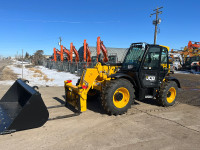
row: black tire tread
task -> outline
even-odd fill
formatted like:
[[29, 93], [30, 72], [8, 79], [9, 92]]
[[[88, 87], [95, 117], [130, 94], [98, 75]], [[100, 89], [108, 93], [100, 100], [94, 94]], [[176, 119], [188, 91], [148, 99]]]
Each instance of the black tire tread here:
[[159, 94], [158, 97], [158, 101], [161, 106], [166, 107], [174, 105], [175, 101], [175, 99], [171, 104], [166, 101], [166, 96], [168, 91], [170, 87], [174, 87], [176, 90], [177, 93], [178, 89], [177, 91], [178, 88], [176, 82], [172, 81], [165, 81], [167, 82], [163, 82], [160, 88]]
[[[120, 115], [126, 113], [129, 108], [131, 108], [132, 103], [133, 104], [135, 93], [134, 95], [135, 91], [134, 88], [131, 82], [125, 79], [116, 79], [118, 80], [113, 80], [106, 82], [106, 85], [104, 86], [103, 87], [101, 95], [101, 103], [105, 111], [110, 115]], [[113, 106], [110, 106], [110, 104], [108, 102], [110, 91], [111, 91], [113, 87], [117, 86], [122, 82], [126, 82], [127, 85], [131, 87], [133, 91], [129, 92], [131, 93], [129, 94], [134, 93], [130, 96], [133, 98], [129, 100], [131, 101], [126, 105], [127, 109], [123, 110], [118, 110], [115, 108], [114, 110]]]

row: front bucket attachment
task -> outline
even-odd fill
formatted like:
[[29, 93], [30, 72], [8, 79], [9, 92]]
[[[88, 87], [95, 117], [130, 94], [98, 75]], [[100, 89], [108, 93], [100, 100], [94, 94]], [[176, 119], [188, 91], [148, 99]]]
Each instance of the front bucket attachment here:
[[0, 101], [0, 134], [4, 134], [27, 129], [36, 128], [41, 126], [48, 120], [49, 114], [47, 109], [43, 101], [40, 93], [33, 88], [28, 85], [23, 81], [19, 79], [15, 81], [15, 82], [10, 88]]

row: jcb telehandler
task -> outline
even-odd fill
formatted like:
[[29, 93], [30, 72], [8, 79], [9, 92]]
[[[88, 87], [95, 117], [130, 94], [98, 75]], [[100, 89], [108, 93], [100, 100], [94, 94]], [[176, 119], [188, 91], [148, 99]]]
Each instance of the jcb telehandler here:
[[172, 106], [175, 102], [176, 97], [178, 88], [180, 88], [180, 83], [176, 78], [169, 76], [169, 62], [168, 55], [169, 47], [160, 45], [153, 45], [145, 43], [132, 43], [124, 59], [123, 63], [119, 64], [107, 64], [97, 63], [94, 68], [87, 68], [83, 73], [81, 77], [76, 86], [71, 84], [71, 80], [64, 81], [65, 85], [66, 104], [71, 105], [79, 111], [81, 112], [86, 111], [87, 107], [87, 98], [92, 96], [95, 100], [98, 92], [100, 93], [102, 106], [108, 114], [113, 115], [119, 115], [125, 113], [130, 108], [133, 103], [135, 99], [141, 100], [147, 98], [156, 98], [162, 106]]

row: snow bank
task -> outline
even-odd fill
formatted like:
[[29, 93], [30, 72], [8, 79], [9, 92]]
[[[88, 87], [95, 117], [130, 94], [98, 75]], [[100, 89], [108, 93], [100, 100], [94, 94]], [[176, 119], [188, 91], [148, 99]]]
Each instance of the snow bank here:
[[[29, 80], [29, 85], [34, 86], [32, 85], [39, 86], [63, 86], [64, 84], [64, 80], [72, 80], [72, 83], [75, 84], [79, 78], [79, 77], [73, 74], [65, 72], [59, 72], [55, 70], [51, 70], [42, 66], [38, 66], [31, 68], [27, 68], [23, 67], [23, 78]], [[16, 74], [18, 74], [18, 78], [22, 78], [22, 68], [15, 66], [21, 64], [21, 62], [17, 62], [17, 61], [13, 63], [14, 64], [6, 67], [8, 67]], [[0, 84], [8, 85], [12, 85], [14, 81], [10, 81], [10, 80], [8, 81], [0, 81]], [[28, 65], [29, 65], [28, 63], [23, 66]]]
[[7, 80], [3, 81], [0, 81], [0, 85], [11, 85], [15, 82], [12, 80]]

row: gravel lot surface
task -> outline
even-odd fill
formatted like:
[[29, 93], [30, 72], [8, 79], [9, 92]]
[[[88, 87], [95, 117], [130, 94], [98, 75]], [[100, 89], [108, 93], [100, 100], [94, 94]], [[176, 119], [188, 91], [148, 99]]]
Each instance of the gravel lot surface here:
[[[69, 118], [48, 121], [43, 127], [0, 136], [0, 149], [5, 150], [42, 149], [54, 150], [57, 149], [88, 149], [95, 149], [93, 150], [102, 149], [120, 149], [118, 150], [127, 149], [142, 149], [140, 150], [149, 149], [147, 150], [154, 149], [169, 150], [173, 149], [180, 150], [200, 150], [200, 90], [200, 75], [186, 74], [174, 74], [180, 80], [182, 88], [178, 93], [177, 102], [175, 106], [167, 108], [158, 106], [154, 100], [150, 99], [143, 101], [137, 101], [128, 112], [129, 113], [119, 116], [108, 116], [103, 110], [97, 100], [88, 102], [88, 111], [85, 112], [78, 116]], [[53, 108], [53, 107], [64, 103], [64, 87], [41, 87], [39, 90], [45, 103], [48, 108], [50, 114], [50, 118], [52, 118], [64, 115], [71, 114], [72, 112], [64, 107]], [[10, 86], [1, 85], [0, 90], [0, 97], [2, 97]], [[9, 62], [0, 62], [0, 69]]]

